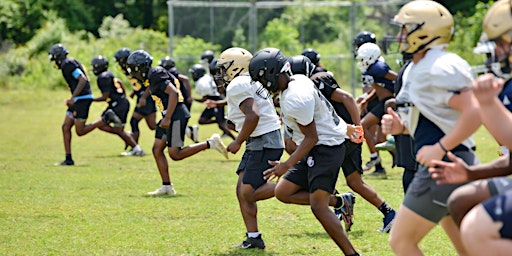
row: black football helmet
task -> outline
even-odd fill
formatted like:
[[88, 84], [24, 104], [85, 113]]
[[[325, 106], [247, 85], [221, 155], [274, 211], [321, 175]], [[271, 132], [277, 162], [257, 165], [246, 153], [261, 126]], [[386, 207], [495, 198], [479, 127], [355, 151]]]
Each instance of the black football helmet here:
[[320, 55], [317, 51], [311, 48], [307, 48], [300, 54], [307, 57], [308, 57], [314, 65], [318, 65], [321, 56]]
[[126, 63], [128, 72], [133, 76], [134, 76], [142, 80], [146, 80], [148, 76], [148, 73], [151, 67], [153, 59], [151, 55], [145, 51], [143, 50], [137, 50], [132, 53], [129, 56]]
[[202, 54], [200, 59], [203, 60], [204, 60], [209, 64], [211, 64], [214, 58], [214, 52], [211, 50], [205, 50]]
[[166, 69], [166, 70], [170, 70], [170, 69], [175, 67], [175, 63], [174, 59], [169, 56], [166, 56], [160, 60], [158, 64], [160, 66]]
[[95, 57], [94, 57], [91, 62], [91, 64], [93, 69], [93, 73], [96, 75], [98, 75], [102, 73], [103, 72], [108, 70], [108, 65], [109, 65], [108, 61], [105, 56], [100, 55]]
[[296, 55], [298, 56], [293, 56], [288, 58], [288, 62], [290, 63], [291, 68], [291, 72], [294, 74], [302, 74], [308, 77], [312, 77], [311, 76], [316, 67], [309, 58], [303, 55]]
[[264, 87], [270, 92], [275, 93], [278, 89], [278, 78], [282, 68], [287, 64], [287, 59], [278, 48], [266, 48], [259, 51], [254, 55], [249, 64], [249, 72], [252, 80], [261, 82]]
[[189, 70], [189, 71], [191, 74], [194, 81], [196, 81], [200, 78], [206, 74], [206, 71], [204, 67], [200, 64], [194, 64]]
[[218, 60], [216, 58], [210, 63], [209, 67], [209, 71], [211, 75], [214, 75], [220, 73], [220, 69], [221, 68], [217, 67]]
[[63, 45], [59, 43], [52, 46], [49, 51], [49, 57], [50, 61], [55, 61], [56, 66], [57, 66], [59, 69], [62, 62], [67, 56], [67, 55], [69, 52], [64, 45]]
[[374, 33], [366, 31], [362, 31], [355, 36], [352, 43], [353, 48], [354, 58], [357, 54], [357, 51], [360, 46], [365, 43], [369, 43], [368, 42], [376, 44], [377, 43], [376, 36]]
[[130, 54], [131, 53], [129, 48], [124, 47], [119, 49], [118, 49], [115, 54], [114, 57], [115, 60], [123, 70], [125, 70], [127, 69], [126, 64], [126, 62]]
[[362, 31], [355, 36], [352, 45], [355, 47], [353, 48], [357, 48], [363, 44], [368, 42], [376, 44], [376, 36], [374, 33], [366, 31]]

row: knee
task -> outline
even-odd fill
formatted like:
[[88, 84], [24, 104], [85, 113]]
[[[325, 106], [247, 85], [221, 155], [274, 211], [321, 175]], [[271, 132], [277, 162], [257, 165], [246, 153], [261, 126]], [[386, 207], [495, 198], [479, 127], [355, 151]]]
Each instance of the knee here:
[[132, 132], [135, 133], [139, 132], [139, 129], [138, 124], [140, 120], [135, 119], [137, 118], [132, 117], [130, 121], [130, 125], [132, 129]]
[[172, 160], [177, 161], [183, 160], [184, 158], [178, 153], [180, 152], [173, 152], [169, 151], [169, 156]]
[[61, 128], [63, 132], [70, 131], [72, 126], [65, 123], [63, 123], [61, 127]]
[[276, 187], [275, 192], [275, 196], [280, 202], [285, 203], [291, 203], [290, 198], [290, 194], [285, 191], [284, 191], [278, 187]]
[[352, 179], [347, 177], [346, 182], [347, 186], [351, 189], [356, 192], [360, 191], [361, 187], [362, 187], [363, 183], [362, 179]]

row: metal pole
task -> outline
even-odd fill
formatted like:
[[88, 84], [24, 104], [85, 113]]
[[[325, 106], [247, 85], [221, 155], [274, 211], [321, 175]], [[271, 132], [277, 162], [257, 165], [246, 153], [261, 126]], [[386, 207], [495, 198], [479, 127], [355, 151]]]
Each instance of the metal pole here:
[[256, 0], [251, 0], [251, 6], [249, 12], [249, 38], [250, 50], [253, 54], [254, 53], [256, 52], [258, 48], [257, 43], [257, 13]]
[[[351, 39], [354, 38], [355, 34], [355, 30], [356, 14], [357, 8], [356, 4], [353, 0], [351, 1], [350, 12], [350, 31]], [[356, 83], [356, 72], [355, 68], [356, 64], [354, 58], [351, 58], [351, 89], [352, 95], [355, 95]]]
[[174, 35], [174, 18], [173, 1], [175, 0], [169, 0], [168, 2], [167, 0], [168, 10], [168, 21], [169, 41], [169, 54], [172, 58], [173, 55], [173, 53], [174, 41], [173, 43]]

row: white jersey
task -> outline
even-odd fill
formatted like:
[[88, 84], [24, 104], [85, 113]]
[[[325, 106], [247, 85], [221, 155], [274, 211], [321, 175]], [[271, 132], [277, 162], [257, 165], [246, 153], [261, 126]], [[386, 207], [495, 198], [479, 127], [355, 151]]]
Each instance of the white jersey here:
[[220, 93], [218, 92], [217, 87], [213, 79], [210, 75], [206, 74], [205, 74], [195, 82], [195, 89], [196, 93], [200, 95], [201, 97], [208, 96], [220, 96]]
[[[459, 111], [448, 106], [448, 103], [451, 97], [462, 89], [470, 87], [473, 80], [471, 68], [467, 62], [456, 54], [444, 51], [443, 46], [439, 46], [431, 48], [420, 61], [413, 66], [409, 72], [407, 81], [410, 85], [408, 92], [411, 100], [419, 111], [427, 118], [434, 123], [446, 134], [452, 130], [460, 115]], [[466, 147], [472, 148], [475, 144], [472, 136], [462, 142]], [[414, 128], [416, 124], [411, 124]]]
[[271, 97], [259, 82], [252, 82], [247, 72], [234, 78], [227, 87], [226, 92], [226, 98], [228, 105], [227, 119], [231, 121], [235, 124], [235, 130], [239, 132], [242, 128], [246, 117], [239, 107], [243, 101], [250, 98], [254, 99], [256, 105], [260, 113], [260, 116], [258, 124], [250, 136], [251, 137], [255, 137], [280, 129], [281, 125]]
[[292, 75], [292, 80], [288, 84], [288, 88], [281, 93], [280, 103], [283, 121], [289, 134], [291, 130], [291, 139], [298, 145], [302, 142], [305, 136], [299, 129], [299, 124], [305, 126], [315, 121], [316, 128], [318, 136], [318, 140], [317, 145], [325, 145], [330, 146], [339, 145], [344, 142], [347, 130], [347, 124], [338, 116], [329, 102], [315, 86], [313, 82], [307, 77], [303, 75]]

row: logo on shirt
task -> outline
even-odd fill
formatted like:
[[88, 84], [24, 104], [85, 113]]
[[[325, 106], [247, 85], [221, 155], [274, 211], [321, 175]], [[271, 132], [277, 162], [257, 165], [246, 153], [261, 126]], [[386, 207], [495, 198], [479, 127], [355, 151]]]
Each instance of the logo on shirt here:
[[313, 167], [315, 163], [313, 157], [314, 156], [309, 156], [307, 159], [307, 163], [308, 167]]

